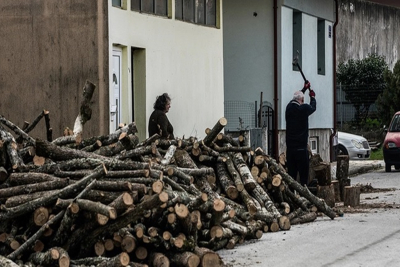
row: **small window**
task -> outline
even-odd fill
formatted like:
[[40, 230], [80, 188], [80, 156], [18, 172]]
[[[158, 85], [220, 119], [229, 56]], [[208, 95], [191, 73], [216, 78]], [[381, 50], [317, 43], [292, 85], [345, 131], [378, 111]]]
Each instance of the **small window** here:
[[112, 6], [118, 7], [122, 7], [122, 0], [112, 0]]
[[325, 75], [325, 20], [321, 19], [318, 20], [317, 45], [317, 73], [321, 75]]
[[[302, 66], [301, 58], [302, 44], [302, 13], [298, 11], [294, 10], [293, 13], [293, 26], [292, 31], [293, 29], [293, 36], [292, 34], [293, 40], [293, 58], [297, 58], [300, 69]], [[293, 68], [294, 71], [299, 71], [298, 67], [294, 63]]]
[[176, 19], [201, 25], [216, 26], [216, 2], [219, 0], [175, 0], [175, 17]]
[[167, 17], [168, 15], [168, 0], [131, 0], [131, 11], [136, 11], [144, 13], [157, 15], [159, 16], [163, 16]]
[[318, 137], [316, 136], [312, 136], [314, 137], [310, 137], [309, 140], [310, 148], [313, 154], [317, 154], [319, 153], [318, 144]]
[[206, 0], [206, 25], [212, 26], [216, 26], [216, 0]]

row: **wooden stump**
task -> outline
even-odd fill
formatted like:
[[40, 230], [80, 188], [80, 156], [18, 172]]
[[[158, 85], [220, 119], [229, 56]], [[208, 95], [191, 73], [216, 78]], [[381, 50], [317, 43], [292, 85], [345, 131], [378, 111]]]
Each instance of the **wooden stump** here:
[[333, 180], [331, 184], [332, 184], [334, 188], [335, 202], [340, 202], [341, 200], [340, 192], [339, 181], [337, 180]]
[[340, 196], [342, 200], [344, 197], [344, 187], [350, 185], [350, 182], [348, 178], [349, 168], [349, 157], [346, 155], [341, 155], [337, 157], [337, 166], [336, 175], [338, 182], [339, 180]]
[[329, 186], [331, 183], [331, 168], [330, 163], [322, 162], [320, 165], [313, 167], [313, 169], [315, 173], [315, 177], [318, 181], [318, 185], [323, 186]]
[[331, 183], [331, 185], [319, 186], [317, 186], [317, 197], [324, 199], [326, 204], [331, 207], [334, 207], [335, 205], [335, 196], [334, 187]]
[[361, 188], [357, 186], [345, 186], [344, 189], [344, 206], [349, 206], [354, 207], [359, 205], [360, 203], [360, 198]]

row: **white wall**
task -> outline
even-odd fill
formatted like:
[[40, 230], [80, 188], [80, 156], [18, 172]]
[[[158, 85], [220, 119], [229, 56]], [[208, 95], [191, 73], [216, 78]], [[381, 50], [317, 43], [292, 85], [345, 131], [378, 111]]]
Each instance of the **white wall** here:
[[[148, 137], [147, 128], [148, 119], [152, 111], [156, 96], [166, 92], [172, 97], [171, 108], [167, 115], [174, 128], [175, 137], [188, 137], [193, 136], [202, 139], [205, 135], [204, 131], [207, 127], [212, 128], [219, 119], [224, 116], [223, 48], [222, 35], [222, 29], [202, 26], [176, 20], [172, 18], [167, 18], [130, 11], [130, 1], [127, 2], [127, 10], [117, 9], [109, 4], [109, 48], [111, 52], [113, 44], [120, 44], [126, 48], [125, 81], [125, 90], [131, 91], [130, 69], [131, 47], [145, 48], [145, 100], [141, 113], [142, 119], [139, 119], [137, 125], [140, 129]], [[129, 115], [129, 110], [126, 106], [124, 110], [125, 118]], [[144, 113], [146, 125], [142, 125]], [[172, 1], [172, 7], [174, 15], [174, 1]]]
[[[325, 47], [326, 51], [325, 63], [326, 69], [325, 75], [319, 75], [317, 72], [317, 26], [318, 18], [307, 14], [303, 14], [302, 27], [302, 51], [300, 51], [302, 58], [302, 69], [307, 79], [310, 81], [312, 89], [316, 91], [317, 108], [316, 112], [309, 117], [309, 127], [314, 129], [333, 128], [333, 46], [333, 38], [328, 36], [328, 26], [331, 25], [333, 31], [333, 22], [326, 21]], [[279, 123], [279, 129], [286, 129], [286, 125], [284, 113], [287, 103], [292, 99], [293, 93], [303, 87], [304, 81], [299, 71], [293, 71], [292, 62], [293, 62], [292, 33], [293, 9], [283, 6], [280, 13], [280, 40], [279, 38], [280, 56], [279, 76], [280, 90], [279, 100], [281, 113], [278, 119]], [[305, 98], [305, 102], [309, 103], [308, 90]]]

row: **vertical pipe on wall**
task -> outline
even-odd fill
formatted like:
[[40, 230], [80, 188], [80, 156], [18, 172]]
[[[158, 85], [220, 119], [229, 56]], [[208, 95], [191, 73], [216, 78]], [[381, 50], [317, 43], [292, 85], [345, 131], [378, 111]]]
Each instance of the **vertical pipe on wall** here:
[[337, 129], [336, 125], [337, 119], [337, 114], [336, 116], [337, 111], [337, 107], [336, 105], [337, 99], [336, 94], [337, 96], [336, 87], [336, 29], [338, 22], [338, 0], [335, 0], [335, 13], [336, 11], [335, 18], [335, 22], [333, 26], [333, 132], [330, 137], [330, 159], [331, 163], [334, 159], [333, 160], [334, 153], [332, 152], [333, 150], [333, 139], [336, 133]]
[[279, 154], [278, 139], [278, 74], [277, 76], [278, 70], [278, 56], [277, 35], [277, 0], [274, 0], [273, 6], [274, 18], [274, 110], [275, 108], [274, 117], [274, 134], [273, 132], [274, 140], [274, 151], [275, 155], [270, 155], [276, 157], [274, 158], [278, 160]]

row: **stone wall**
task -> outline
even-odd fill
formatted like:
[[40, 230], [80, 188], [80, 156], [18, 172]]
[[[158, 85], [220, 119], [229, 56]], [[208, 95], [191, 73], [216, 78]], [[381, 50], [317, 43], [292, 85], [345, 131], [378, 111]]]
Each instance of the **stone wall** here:
[[339, 21], [337, 27], [337, 65], [341, 62], [345, 62], [349, 59], [362, 59], [366, 57], [371, 53], [375, 53], [379, 55], [385, 56], [389, 68], [392, 69], [399, 58], [398, 53], [400, 50], [400, 9], [392, 7], [380, 5], [362, 0], [338, 0], [339, 10]]

